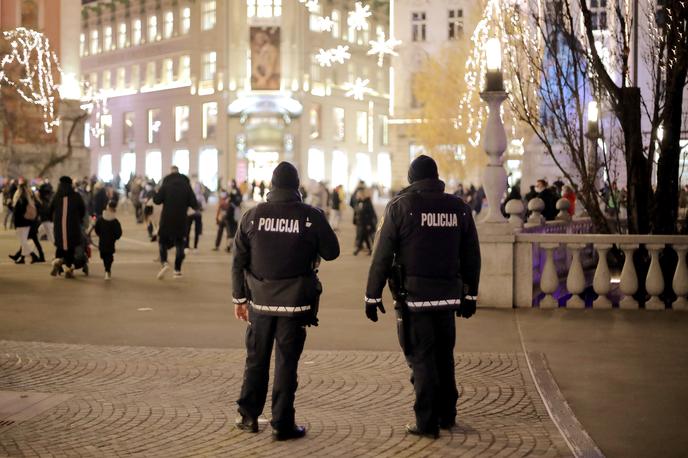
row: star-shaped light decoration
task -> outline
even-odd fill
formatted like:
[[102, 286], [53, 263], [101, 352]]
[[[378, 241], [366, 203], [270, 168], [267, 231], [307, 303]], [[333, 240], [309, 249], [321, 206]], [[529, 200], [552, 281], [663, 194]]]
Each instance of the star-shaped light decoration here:
[[378, 55], [378, 66], [382, 67], [383, 61], [385, 55], [396, 56], [399, 54], [393, 49], [398, 46], [403, 42], [394, 38], [390, 38], [386, 40], [384, 34], [382, 33], [378, 35], [378, 40], [372, 40], [369, 42], [371, 49], [367, 53], [367, 55]]
[[372, 89], [368, 87], [369, 79], [364, 80], [357, 77], [353, 83], [346, 83], [344, 87], [347, 91], [344, 95], [348, 97], [352, 97], [356, 100], [364, 100], [365, 95], [373, 93]]
[[336, 62], [342, 64], [352, 56], [349, 52], [349, 46], [339, 45], [335, 48], [330, 49], [331, 58], [333, 62]]
[[332, 49], [325, 50], [321, 48], [315, 56], [316, 60], [321, 67], [331, 67], [333, 59]]
[[308, 0], [305, 2], [305, 6], [309, 11], [314, 13], [318, 11], [319, 4], [318, 0]]
[[355, 2], [355, 10], [348, 13], [348, 17], [347, 24], [357, 30], [362, 30], [366, 28], [367, 24], [367, 18], [372, 15], [369, 4], [364, 6], [361, 2]]
[[331, 32], [335, 24], [333, 20], [329, 17], [319, 17], [316, 22], [316, 26], [319, 32]]

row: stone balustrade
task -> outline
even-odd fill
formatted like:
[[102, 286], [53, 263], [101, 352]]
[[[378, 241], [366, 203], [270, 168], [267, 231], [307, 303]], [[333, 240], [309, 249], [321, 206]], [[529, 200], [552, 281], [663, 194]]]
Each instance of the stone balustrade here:
[[[673, 250], [678, 258], [671, 286], [678, 298], [671, 304], [674, 310], [688, 310], [688, 267], [686, 261], [688, 250], [688, 236], [642, 235], [617, 235], [554, 233], [515, 233], [514, 238], [514, 305], [518, 307], [531, 307], [534, 303], [534, 291], [538, 290], [545, 296], [539, 301], [540, 308], [554, 308], [560, 305], [554, 293], [560, 293], [559, 297], [570, 295], [565, 304], [567, 308], [585, 308], [585, 303], [581, 295], [590, 285], [598, 296], [592, 304], [592, 308], [611, 308], [616, 297], [623, 295], [617, 303], [620, 308], [638, 309], [639, 305], [633, 296], [639, 290], [639, 281], [633, 256], [642, 244], [647, 250], [651, 258], [645, 281], [645, 289], [650, 297], [644, 304], [647, 310], [665, 310], [665, 303], [660, 298], [666, 286], [660, 263], [660, 252], [667, 247]], [[614, 276], [607, 260], [607, 254], [615, 244], [623, 252], [625, 258], [619, 277]]]

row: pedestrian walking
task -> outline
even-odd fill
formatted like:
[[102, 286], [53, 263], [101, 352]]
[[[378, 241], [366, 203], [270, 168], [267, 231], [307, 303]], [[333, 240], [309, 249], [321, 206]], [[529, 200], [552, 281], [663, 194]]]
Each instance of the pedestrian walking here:
[[382, 302], [382, 291], [387, 280], [395, 302], [399, 341], [412, 372], [412, 382], [415, 393], [415, 423], [405, 426], [410, 434], [438, 438], [440, 428], [448, 429], [455, 425], [457, 394], [454, 363], [455, 327], [454, 314], [468, 318], [475, 313], [480, 269], [480, 253], [477, 234], [470, 207], [459, 198], [444, 192], [444, 183], [438, 179], [437, 165], [432, 158], [422, 155], [412, 161], [408, 175], [410, 186], [405, 189], [387, 205], [382, 225], [378, 232], [366, 289], [365, 306], [366, 316], [372, 321], [378, 321], [377, 311], [385, 312]]
[[39, 262], [39, 256], [29, 243], [29, 234], [32, 227], [38, 225], [38, 210], [34, 196], [24, 179], [20, 178], [18, 182], [18, 187], [13, 197], [11, 204], [13, 215], [13, 222], [15, 229], [16, 235], [21, 247], [18, 255], [10, 255], [16, 264], [24, 264], [27, 256], [31, 256], [31, 263]]
[[120, 239], [122, 235], [122, 230], [121, 225], [116, 217], [117, 201], [111, 200], [102, 214], [96, 221], [95, 226], [95, 231], [99, 238], [99, 242], [98, 246], [101, 259], [103, 260], [105, 272], [104, 280], [109, 281], [111, 278], [111, 269], [114, 259], [115, 247], [116, 241]]
[[63, 269], [67, 278], [73, 278], [75, 255], [76, 248], [83, 245], [83, 233], [82, 226], [86, 213], [86, 209], [83, 198], [74, 190], [71, 177], [66, 176], [60, 177], [58, 188], [51, 203], [51, 212], [54, 224], [54, 236], [56, 247], [56, 258], [53, 262], [53, 267], [50, 274], [56, 277]]
[[193, 225], [194, 233], [193, 251], [197, 252], [199, 240], [203, 230], [202, 216], [202, 212], [205, 207], [206, 199], [200, 182], [194, 182], [193, 189], [197, 203], [197, 207], [194, 209], [189, 209], [187, 213], [187, 228], [185, 249], [188, 251], [191, 245], [191, 231]]
[[343, 189], [342, 185], [337, 185], [333, 190], [331, 197], [331, 203], [330, 224], [333, 230], [337, 232], [341, 218], [341, 209], [343, 200]]
[[163, 279], [169, 268], [167, 261], [169, 248], [175, 247], [176, 253], [174, 264], [174, 279], [182, 276], [181, 269], [184, 258], [185, 240], [187, 229], [187, 210], [190, 208], [194, 210], [198, 208], [198, 204], [188, 178], [180, 173], [176, 166], [172, 166], [171, 173], [164, 178], [160, 188], [153, 198], [155, 204], [163, 205], [158, 233], [161, 268], [157, 275], [157, 279]]
[[237, 185], [235, 180], [232, 180], [229, 191], [222, 193], [216, 216], [216, 220], [218, 227], [215, 243], [213, 251], [218, 251], [225, 228], [227, 232], [227, 244], [226, 251], [230, 252], [231, 248], [238, 226], [238, 222], [240, 218], [241, 204], [243, 200], [241, 191]]
[[354, 223], [356, 227], [356, 235], [354, 255], [358, 254], [365, 243], [368, 255], [372, 254], [372, 240], [377, 224], [377, 216], [371, 201], [370, 193], [368, 189], [360, 189], [357, 193], [356, 205], [354, 209]]
[[305, 325], [317, 325], [318, 300], [322, 289], [315, 270], [320, 257], [326, 260], [333, 260], [339, 256], [339, 244], [322, 211], [303, 203], [300, 196], [298, 172], [294, 166], [283, 161], [275, 169], [272, 176], [272, 189], [267, 198], [267, 202], [250, 209], [243, 217], [235, 239], [233, 266], [233, 301], [235, 305], [235, 318], [249, 322], [246, 337], [247, 356], [241, 393], [237, 403], [240, 416], [236, 421], [237, 428], [250, 432], [258, 432], [258, 418], [263, 411], [267, 394], [271, 353], [275, 342], [275, 372], [273, 384], [271, 424], [276, 441], [303, 437], [306, 432], [304, 427], [296, 425], [294, 408], [298, 363], [306, 338]]

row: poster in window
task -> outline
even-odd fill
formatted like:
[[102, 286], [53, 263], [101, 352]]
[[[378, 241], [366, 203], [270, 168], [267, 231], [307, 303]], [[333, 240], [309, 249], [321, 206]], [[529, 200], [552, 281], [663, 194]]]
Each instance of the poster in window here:
[[279, 90], [281, 77], [280, 66], [280, 27], [250, 27], [250, 34], [251, 60], [251, 86], [252, 90]]

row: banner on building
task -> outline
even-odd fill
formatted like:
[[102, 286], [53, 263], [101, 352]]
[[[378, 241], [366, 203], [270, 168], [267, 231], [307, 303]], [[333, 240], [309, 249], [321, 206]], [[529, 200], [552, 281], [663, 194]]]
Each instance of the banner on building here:
[[250, 27], [250, 34], [251, 62], [251, 86], [252, 90], [280, 90], [281, 71], [280, 68], [280, 27]]

